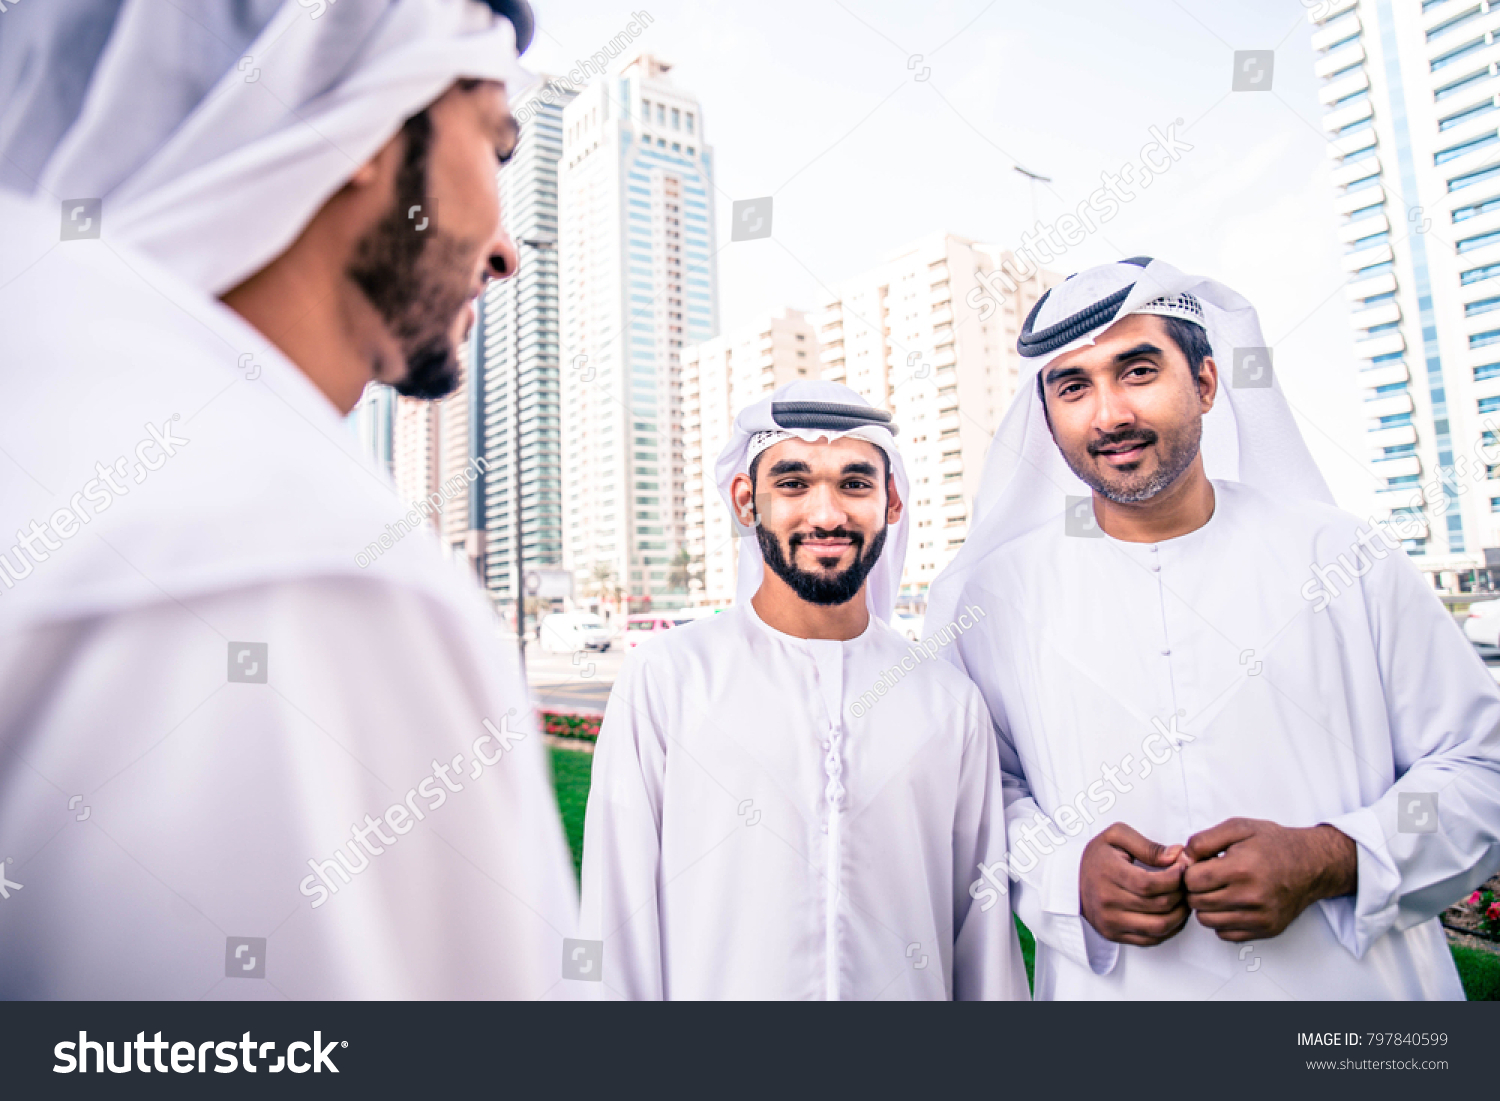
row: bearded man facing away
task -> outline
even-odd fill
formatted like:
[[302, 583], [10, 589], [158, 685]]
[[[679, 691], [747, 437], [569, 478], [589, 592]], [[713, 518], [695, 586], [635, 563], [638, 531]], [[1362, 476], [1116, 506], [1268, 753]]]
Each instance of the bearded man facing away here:
[[517, 61], [532, 29], [522, 0], [397, 0], [310, 7], [293, 2], [62, 0], [6, 13], [0, 50], [0, 315], [7, 400], [0, 414], [0, 531], [35, 536], [0, 554], [0, 850], [9, 886], [0, 906], [0, 998], [537, 998], [557, 995], [576, 896], [546, 765], [516, 664], [481, 593], [446, 563], [431, 532], [414, 531], [369, 560], [360, 553], [409, 511], [343, 421], [371, 379], [418, 397], [441, 397], [457, 382], [456, 350], [484, 281], [514, 274], [517, 252], [501, 227], [496, 172], [517, 139], [507, 100], [531, 79]]

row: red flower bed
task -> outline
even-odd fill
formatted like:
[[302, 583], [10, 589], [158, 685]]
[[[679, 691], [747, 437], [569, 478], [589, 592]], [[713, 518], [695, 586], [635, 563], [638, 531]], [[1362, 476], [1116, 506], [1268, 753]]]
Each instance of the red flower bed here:
[[1500, 898], [1491, 887], [1487, 886], [1473, 892], [1467, 900], [1467, 904], [1477, 914], [1480, 931], [1490, 937], [1500, 939]]
[[545, 734], [559, 737], [574, 738], [590, 741], [596, 740], [603, 715], [595, 713], [582, 713], [551, 711], [542, 711], [539, 715], [539, 721]]

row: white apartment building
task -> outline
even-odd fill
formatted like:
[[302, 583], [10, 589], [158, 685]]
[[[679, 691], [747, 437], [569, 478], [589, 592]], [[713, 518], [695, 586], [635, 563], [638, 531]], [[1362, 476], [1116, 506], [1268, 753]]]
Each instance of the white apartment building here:
[[485, 534], [476, 486], [462, 481], [462, 475], [477, 452], [473, 430], [475, 419], [473, 414], [474, 394], [470, 383], [472, 371], [472, 341], [459, 345], [461, 382], [455, 390], [437, 403], [438, 443], [438, 484], [449, 482], [459, 488], [446, 501], [437, 525], [444, 553], [461, 559], [482, 585], [485, 547]]
[[392, 431], [392, 471], [398, 495], [403, 502], [411, 503], [429, 497], [439, 486], [440, 456], [439, 411], [436, 402], [398, 396], [395, 401]]
[[[1014, 347], [1020, 327], [1038, 297], [1060, 277], [1018, 265], [1011, 253], [947, 233], [936, 233], [894, 254], [878, 266], [833, 288], [838, 297], [825, 303], [815, 322], [821, 347], [822, 377], [847, 384], [876, 406], [891, 410], [911, 484], [907, 515], [912, 525], [902, 586], [902, 601], [924, 607], [929, 584], [963, 545], [988, 445], [1016, 391], [1021, 363]], [[1003, 263], [1006, 271], [1025, 278], [985, 279]]]
[[559, 262], [561, 270], [564, 566], [573, 570], [578, 597], [600, 589], [602, 574], [613, 578], [632, 606], [684, 603], [688, 593], [670, 590], [671, 563], [687, 541], [682, 359], [684, 346], [711, 338], [718, 333], [712, 150], [706, 145], [701, 107], [692, 95], [672, 84], [669, 65], [644, 52], [582, 90], [563, 112], [563, 146], [559, 172]]
[[1500, 450], [1490, 446], [1500, 422], [1500, 77], [1500, 6], [1483, 0], [1329, 0], [1313, 9], [1315, 66], [1330, 144], [1339, 239], [1344, 245], [1354, 343], [1364, 393], [1369, 470], [1378, 481], [1379, 519], [1399, 517], [1413, 534], [1405, 549], [1443, 588], [1468, 588], [1496, 540], [1500, 508]]
[[689, 591], [694, 604], [724, 605], [734, 600], [740, 535], [722, 498], [715, 476], [716, 461], [727, 443], [736, 416], [744, 408], [764, 398], [781, 385], [800, 379], [818, 378], [821, 370], [815, 328], [802, 312], [790, 309], [762, 317], [739, 331], [683, 349], [685, 493], [688, 549], [693, 570], [701, 570], [702, 588]]

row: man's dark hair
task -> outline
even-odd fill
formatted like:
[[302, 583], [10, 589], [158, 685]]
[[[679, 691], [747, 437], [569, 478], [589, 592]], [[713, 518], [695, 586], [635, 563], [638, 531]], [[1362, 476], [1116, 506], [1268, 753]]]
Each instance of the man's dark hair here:
[[[1194, 377], [1199, 375], [1204, 360], [1213, 356], [1213, 350], [1204, 326], [1180, 318], [1163, 316], [1162, 320], [1169, 336], [1178, 349], [1183, 354]], [[1039, 370], [1036, 381], [1038, 395], [1045, 413], [1046, 405], [1043, 372]]]
[[1167, 332], [1187, 360], [1190, 369], [1195, 377], [1199, 374], [1204, 359], [1212, 357], [1213, 350], [1204, 327], [1196, 323], [1175, 317], [1163, 317]]

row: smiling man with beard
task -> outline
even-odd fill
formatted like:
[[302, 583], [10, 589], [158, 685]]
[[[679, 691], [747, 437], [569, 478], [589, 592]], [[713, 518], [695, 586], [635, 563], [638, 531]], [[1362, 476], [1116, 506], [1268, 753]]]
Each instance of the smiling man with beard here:
[[[1046, 293], [1027, 319], [1017, 344], [1029, 377], [992, 443], [970, 538], [932, 588], [929, 617], [971, 601], [992, 611], [948, 653], [981, 687], [994, 719], [1006, 781], [1015, 910], [1038, 939], [1036, 995], [1039, 999], [1455, 999], [1464, 996], [1437, 915], [1500, 867], [1500, 691], [1419, 572], [1401, 551], [1335, 508], [1271, 373], [1255, 309], [1230, 289], [1142, 256], [1078, 273]], [[1352, 553], [1363, 569], [1324, 604], [1306, 595], [1319, 570]]]
[[[976, 903], [969, 890], [981, 867], [1005, 862], [999, 761], [982, 699], [967, 678], [911, 646], [889, 624], [905, 557], [907, 480], [889, 417], [840, 383], [797, 381], [741, 412], [715, 472], [742, 538], [735, 607], [673, 631], [634, 650], [612, 689], [594, 760], [584, 844], [582, 936], [602, 942], [602, 996], [634, 999], [1026, 999], [1025, 969], [1006, 906]], [[862, 692], [895, 681], [868, 710], [856, 703]]]

